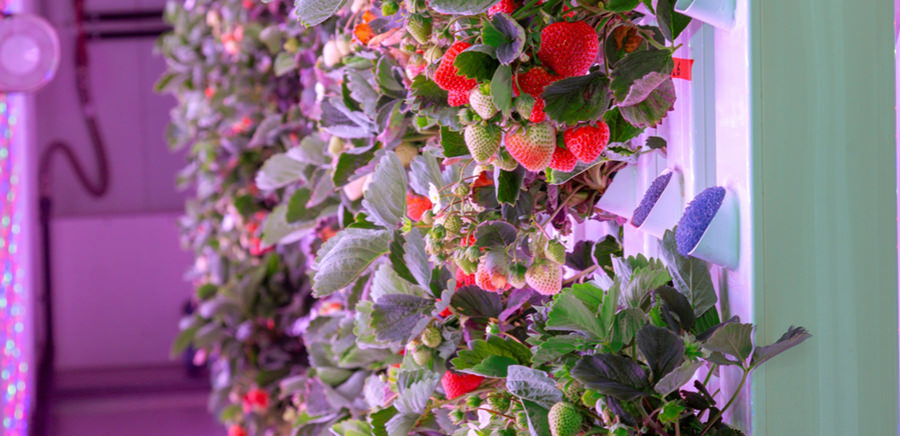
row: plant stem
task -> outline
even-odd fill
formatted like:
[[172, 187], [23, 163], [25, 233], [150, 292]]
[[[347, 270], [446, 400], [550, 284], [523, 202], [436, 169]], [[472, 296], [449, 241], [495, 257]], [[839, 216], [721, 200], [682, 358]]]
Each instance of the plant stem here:
[[704, 436], [715, 424], [723, 415], [725, 411], [729, 409], [740, 393], [745, 383], [748, 378], [750, 371], [746, 369], [743, 369], [743, 374], [740, 382], [729, 400], [723, 408], [717, 413], [715, 417], [711, 418], [709, 422], [702, 432], [698, 436]]
[[570, 278], [564, 282], [564, 286], [569, 284], [574, 283], [579, 280], [592, 273], [599, 268], [597, 264], [590, 267]]

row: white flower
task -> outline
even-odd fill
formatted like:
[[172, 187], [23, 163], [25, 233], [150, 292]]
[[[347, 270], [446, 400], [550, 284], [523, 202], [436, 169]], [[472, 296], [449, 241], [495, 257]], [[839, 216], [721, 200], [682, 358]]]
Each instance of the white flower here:
[[442, 209], [441, 202], [441, 195], [439, 190], [433, 183], [429, 183], [428, 196], [429, 200], [433, 203], [432, 212], [436, 215]]

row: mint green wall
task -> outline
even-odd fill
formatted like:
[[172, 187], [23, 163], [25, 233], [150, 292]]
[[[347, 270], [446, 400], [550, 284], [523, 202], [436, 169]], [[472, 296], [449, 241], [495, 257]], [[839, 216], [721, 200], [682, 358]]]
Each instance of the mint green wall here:
[[754, 303], [754, 321], [760, 325], [757, 341], [773, 342], [790, 324], [806, 325], [815, 337], [795, 349], [773, 360], [753, 377], [753, 435], [880, 436], [897, 435], [898, 364], [896, 191], [893, 2], [888, 0], [750, 0], [751, 95]]

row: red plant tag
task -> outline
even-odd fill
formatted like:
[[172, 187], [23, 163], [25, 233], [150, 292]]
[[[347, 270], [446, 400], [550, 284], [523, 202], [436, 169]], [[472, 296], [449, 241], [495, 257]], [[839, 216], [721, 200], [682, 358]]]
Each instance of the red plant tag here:
[[675, 78], [687, 80], [692, 80], [692, 66], [694, 62], [694, 59], [673, 58], [674, 63], [674, 67], [671, 76]]

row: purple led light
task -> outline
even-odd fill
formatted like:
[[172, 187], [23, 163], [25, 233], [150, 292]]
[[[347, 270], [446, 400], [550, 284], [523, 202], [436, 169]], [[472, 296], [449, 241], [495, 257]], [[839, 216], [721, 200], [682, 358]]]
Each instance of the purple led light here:
[[668, 172], [659, 176], [654, 180], [638, 206], [634, 211], [631, 222], [636, 227], [641, 226], [666, 188], [672, 177], [672, 172]]
[[[24, 285], [25, 275], [22, 253], [18, 253], [24, 241], [22, 231], [24, 208], [20, 182], [24, 178], [21, 157], [17, 155], [18, 147], [22, 99], [18, 96], [12, 96], [0, 93], [0, 243], [0, 315], [0, 434], [7, 436], [26, 436], [28, 432], [28, 423], [31, 393], [29, 355], [29, 322], [26, 318], [29, 295]], [[21, 2], [17, 0], [0, 0], [0, 10], [12, 12], [21, 11]]]
[[687, 207], [684, 214], [680, 220], [676, 229], [675, 239], [679, 253], [686, 256], [695, 248], [717, 212], [720, 208], [726, 192], [724, 188], [720, 187], [711, 187], [706, 189], [696, 196]]

